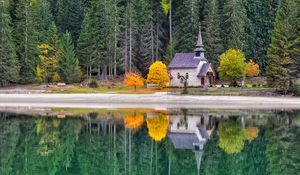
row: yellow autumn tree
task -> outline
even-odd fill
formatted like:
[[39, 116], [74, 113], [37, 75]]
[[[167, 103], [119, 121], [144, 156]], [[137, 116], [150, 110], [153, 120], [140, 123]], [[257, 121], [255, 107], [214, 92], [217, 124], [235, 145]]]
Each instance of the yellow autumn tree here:
[[167, 134], [167, 131], [169, 124], [170, 121], [169, 120], [166, 116], [162, 115], [158, 115], [160, 116], [152, 118], [147, 118], [146, 121], [147, 123], [148, 133], [151, 138], [157, 142], [158, 142], [165, 138]]
[[59, 63], [58, 65], [59, 57], [59, 53], [51, 45], [47, 44], [42, 44], [38, 46], [38, 47], [40, 54], [39, 56], [40, 60], [40, 65], [38, 65], [36, 73], [36, 80], [39, 82], [45, 82], [50, 83], [59, 81], [58, 69]]
[[166, 65], [160, 61], [156, 61], [151, 65], [149, 69], [149, 73], [147, 77], [147, 81], [146, 82], [150, 84], [157, 84], [160, 88], [164, 87], [168, 82], [169, 84], [170, 79], [168, 74]]
[[144, 85], [144, 80], [142, 76], [140, 74], [136, 73], [126, 73], [124, 78], [124, 82], [126, 86], [133, 87], [134, 87], [134, 88], [136, 92], [136, 88]]
[[251, 59], [247, 64], [246, 75], [248, 77], [254, 77], [259, 75], [260, 71], [259, 65], [257, 64]]
[[218, 129], [217, 132], [219, 139], [218, 146], [223, 149], [226, 153], [231, 154], [239, 153], [244, 147], [244, 142], [246, 139], [245, 133], [242, 127], [236, 122], [232, 121], [227, 121], [229, 122], [223, 122]]
[[248, 127], [243, 130], [245, 130], [245, 134], [247, 139], [249, 142], [250, 143], [257, 138], [259, 131], [260, 130], [256, 127]]
[[245, 75], [247, 66], [245, 59], [246, 59], [244, 54], [241, 50], [233, 49], [229, 49], [220, 56], [220, 65], [218, 69], [220, 78], [223, 81], [230, 81], [232, 86], [236, 86], [237, 85], [236, 81], [240, 79]]
[[124, 125], [126, 129], [128, 129], [133, 130], [138, 129], [143, 125], [144, 121], [144, 116], [140, 114], [136, 114], [132, 115], [128, 115], [124, 117]]

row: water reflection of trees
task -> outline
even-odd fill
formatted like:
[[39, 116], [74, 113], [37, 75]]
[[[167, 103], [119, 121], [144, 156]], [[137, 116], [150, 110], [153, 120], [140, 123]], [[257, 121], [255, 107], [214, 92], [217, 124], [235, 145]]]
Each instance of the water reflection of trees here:
[[[112, 174], [170, 174], [197, 174], [195, 157], [194, 152], [187, 150], [176, 150], [167, 136], [157, 143], [148, 134], [148, 130], [145, 123], [141, 128], [136, 122], [138, 130], [124, 127], [124, 116], [142, 116], [138, 113], [117, 115], [113, 113], [105, 114], [95, 113], [72, 118], [58, 119], [51, 117], [38, 117], [9, 115], [0, 113], [0, 174], [28, 175], [35, 174]], [[221, 121], [217, 132], [213, 132], [211, 139], [206, 145], [202, 159], [200, 174], [222, 174], [226, 175], [233, 174], [298, 174], [300, 165], [299, 156], [300, 152], [299, 141], [300, 143], [299, 114], [288, 112], [282, 112], [262, 118], [255, 116], [244, 116], [244, 126], [240, 116], [230, 121], [227, 116]], [[244, 131], [244, 145], [241, 151], [231, 154], [226, 153], [219, 145], [220, 137], [218, 132], [225, 128], [235, 128], [237, 133]], [[228, 131], [224, 138], [228, 139], [232, 137]], [[142, 113], [143, 118], [147, 120], [147, 113]], [[138, 117], [136, 121], [141, 121], [141, 117]], [[161, 122], [163, 127], [165, 122]]]

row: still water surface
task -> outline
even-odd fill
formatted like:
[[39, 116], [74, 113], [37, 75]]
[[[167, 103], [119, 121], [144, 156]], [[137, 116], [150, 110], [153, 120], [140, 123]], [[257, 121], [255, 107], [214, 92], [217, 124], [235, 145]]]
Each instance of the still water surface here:
[[235, 175], [300, 175], [300, 111], [292, 110], [219, 110], [185, 109], [153, 110], [147, 109], [97, 110], [75, 109], [37, 109], [28, 111], [12, 110], [0, 113], [0, 175], [7, 175], [107, 175]]

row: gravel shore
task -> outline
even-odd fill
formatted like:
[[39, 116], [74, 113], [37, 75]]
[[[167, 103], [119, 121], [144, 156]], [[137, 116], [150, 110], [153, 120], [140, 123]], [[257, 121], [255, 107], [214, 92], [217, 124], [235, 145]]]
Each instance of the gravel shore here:
[[262, 108], [273, 109], [283, 109], [287, 108], [292, 109], [300, 109], [300, 98], [286, 97], [256, 97], [234, 96], [184, 96], [168, 95], [164, 93], [158, 93], [154, 94], [139, 94], [135, 95], [123, 94], [0, 94], [0, 107], [48, 107], [53, 108], [57, 107], [62, 108], [153, 108], [157, 109], [162, 108], [211, 108], [215, 109], [219, 108], [222, 109], [226, 108], [231, 109], [243, 108], [264, 109]]

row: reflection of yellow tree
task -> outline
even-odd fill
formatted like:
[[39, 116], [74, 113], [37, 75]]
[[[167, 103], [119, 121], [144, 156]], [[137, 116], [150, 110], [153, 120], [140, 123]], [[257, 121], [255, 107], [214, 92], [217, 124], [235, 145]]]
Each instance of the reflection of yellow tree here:
[[59, 120], [47, 121], [44, 119], [39, 119], [36, 124], [36, 130], [38, 134], [41, 134], [41, 137], [39, 143], [40, 147], [39, 150], [39, 154], [43, 156], [47, 156], [53, 154], [55, 150], [59, 145], [59, 129], [60, 122]]
[[124, 125], [126, 129], [138, 129], [143, 125], [144, 121], [144, 116], [140, 114], [136, 114], [134, 115], [129, 115], [125, 116], [124, 121]]
[[249, 127], [245, 128], [245, 134], [247, 139], [250, 143], [255, 139], [257, 138], [259, 131], [260, 130], [256, 127]]
[[226, 153], [230, 154], [239, 153], [244, 147], [244, 143], [245, 139], [246, 139], [244, 130], [243, 129], [238, 123], [234, 122], [224, 122], [224, 124], [223, 122], [218, 130], [219, 142], [219, 144], [218, 142], [219, 147], [223, 149]]
[[160, 141], [165, 138], [167, 133], [167, 129], [169, 125], [169, 120], [166, 116], [160, 115], [157, 117], [151, 118], [147, 118], [146, 123], [147, 121], [147, 125], [149, 136], [156, 141]]

